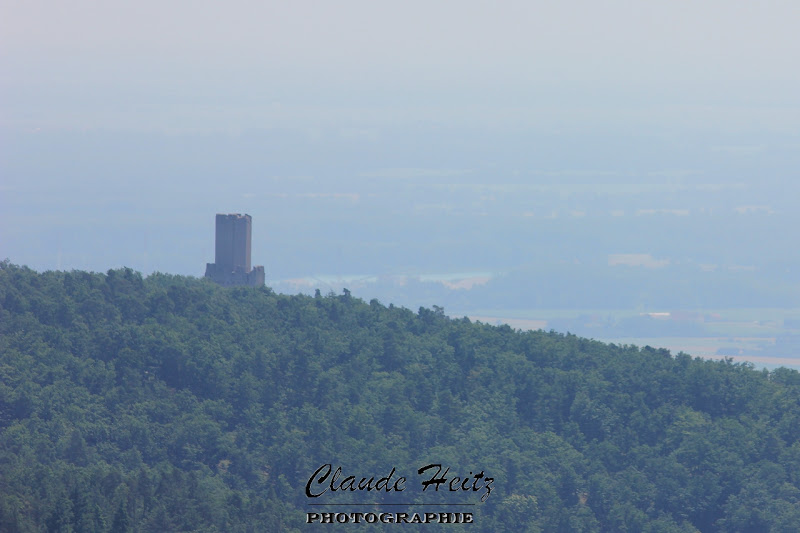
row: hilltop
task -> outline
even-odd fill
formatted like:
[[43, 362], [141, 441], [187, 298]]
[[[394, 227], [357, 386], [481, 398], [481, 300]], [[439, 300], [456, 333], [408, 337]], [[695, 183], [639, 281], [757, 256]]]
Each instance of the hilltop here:
[[[647, 347], [611, 345], [550, 331], [523, 332], [446, 316], [442, 308], [412, 310], [354, 298], [350, 293], [309, 296], [277, 294], [268, 288], [222, 288], [206, 280], [161, 274], [144, 277], [130, 269], [39, 273], [4, 261], [0, 270], [0, 531], [300, 531], [309, 508], [305, 488], [310, 476], [324, 463], [360, 477], [415, 472], [424, 464], [443, 464], [460, 473], [483, 471], [494, 479], [491, 495], [435, 492], [370, 492], [370, 501], [380, 503], [475, 503], [473, 531], [634, 531], [663, 532], [794, 531], [800, 518], [800, 375], [794, 370], [756, 371], [751, 365], [707, 360]], [[350, 494], [328, 492], [323, 503], [363, 501]], [[318, 526], [340, 531], [359, 526], [351, 524]], [[422, 531], [463, 527], [423, 525]]]

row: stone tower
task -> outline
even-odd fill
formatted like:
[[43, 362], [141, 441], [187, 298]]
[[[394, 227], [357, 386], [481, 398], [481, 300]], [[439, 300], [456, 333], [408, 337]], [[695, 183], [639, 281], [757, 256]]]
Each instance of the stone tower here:
[[251, 241], [252, 219], [250, 215], [232, 214], [216, 214], [215, 263], [207, 264], [205, 276], [224, 286], [262, 286], [265, 281], [264, 266], [257, 266], [251, 269]]

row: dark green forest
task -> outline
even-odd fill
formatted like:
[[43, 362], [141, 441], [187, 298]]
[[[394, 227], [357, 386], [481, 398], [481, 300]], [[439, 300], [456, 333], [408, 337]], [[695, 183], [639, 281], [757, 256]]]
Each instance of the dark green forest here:
[[[5, 262], [0, 263], [0, 532], [243, 532], [319, 530], [392, 529], [397, 525], [304, 524], [307, 511], [378, 511], [381, 504], [404, 503], [389, 510], [426, 511], [414, 504], [472, 503], [473, 525], [412, 525], [422, 531], [461, 530], [488, 532], [797, 532], [800, 521], [800, 374], [792, 370], [759, 371], [747, 364], [704, 360], [649, 347], [617, 346], [550, 331], [525, 332], [447, 317], [441, 308], [413, 310], [342, 295], [288, 296], [263, 288], [223, 288], [201, 279], [161, 274], [144, 277], [130, 269], [41, 273]], [[405, 493], [328, 491], [316, 503], [370, 503], [369, 508], [312, 507], [304, 489], [313, 471], [327, 463], [357, 477], [384, 476], [393, 468], [409, 478]], [[459, 474], [482, 471], [494, 478], [493, 491], [483, 503], [476, 493], [418, 491], [416, 469], [435, 462]]]

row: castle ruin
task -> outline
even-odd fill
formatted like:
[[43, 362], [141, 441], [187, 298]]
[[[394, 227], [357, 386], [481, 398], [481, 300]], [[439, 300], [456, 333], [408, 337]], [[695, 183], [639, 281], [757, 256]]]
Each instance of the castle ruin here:
[[217, 283], [224, 286], [248, 286], [255, 287], [265, 285], [265, 272], [263, 266], [256, 266], [251, 269], [251, 241], [252, 219], [250, 215], [243, 215], [237, 214], [216, 214], [215, 263], [207, 263], [205, 276]]

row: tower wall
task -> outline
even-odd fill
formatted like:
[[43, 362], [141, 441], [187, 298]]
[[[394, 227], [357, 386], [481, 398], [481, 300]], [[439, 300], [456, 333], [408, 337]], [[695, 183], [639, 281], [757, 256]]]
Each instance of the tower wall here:
[[205, 276], [222, 285], [227, 286], [237, 286], [241, 285], [260, 286], [265, 283], [264, 269], [262, 265], [251, 268], [251, 255], [252, 221], [250, 215], [232, 214], [216, 214], [215, 247], [215, 263], [207, 264]]
[[216, 214], [216, 223], [215, 263], [220, 269], [233, 271], [239, 268], [248, 273], [251, 269], [251, 232], [252, 220], [249, 215], [229, 214]]

